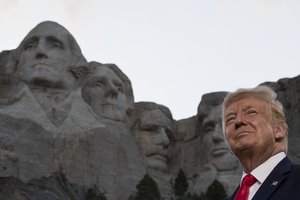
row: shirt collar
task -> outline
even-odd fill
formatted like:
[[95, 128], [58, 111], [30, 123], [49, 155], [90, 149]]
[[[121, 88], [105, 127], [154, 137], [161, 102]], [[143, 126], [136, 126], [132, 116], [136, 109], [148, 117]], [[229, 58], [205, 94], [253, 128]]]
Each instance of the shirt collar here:
[[[279, 162], [286, 157], [286, 154], [283, 152], [277, 153], [279, 154], [274, 155], [268, 159], [260, 165], [253, 170], [252, 170], [251, 174], [256, 178], [259, 183], [262, 183], [267, 177]], [[241, 181], [247, 174], [244, 170]]]

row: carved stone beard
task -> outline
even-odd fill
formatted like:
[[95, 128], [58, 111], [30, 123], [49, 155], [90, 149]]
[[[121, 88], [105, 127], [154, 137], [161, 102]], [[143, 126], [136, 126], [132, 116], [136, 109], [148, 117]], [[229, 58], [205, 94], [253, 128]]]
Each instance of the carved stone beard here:
[[46, 88], [31, 88], [31, 90], [36, 99], [45, 112], [51, 122], [57, 127], [61, 125], [68, 115], [71, 109], [72, 105], [72, 98], [69, 98], [71, 91], [62, 90], [58, 89]]

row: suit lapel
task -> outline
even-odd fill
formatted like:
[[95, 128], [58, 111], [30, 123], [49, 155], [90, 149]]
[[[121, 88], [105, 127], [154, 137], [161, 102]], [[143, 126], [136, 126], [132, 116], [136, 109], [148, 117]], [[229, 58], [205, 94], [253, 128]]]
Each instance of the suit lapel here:
[[267, 200], [270, 196], [277, 188], [282, 182], [286, 177], [289, 172], [290, 172], [292, 163], [291, 162], [287, 157], [278, 163], [278, 164], [272, 171], [267, 178], [260, 187], [252, 199], [255, 200], [259, 200], [263, 199]]

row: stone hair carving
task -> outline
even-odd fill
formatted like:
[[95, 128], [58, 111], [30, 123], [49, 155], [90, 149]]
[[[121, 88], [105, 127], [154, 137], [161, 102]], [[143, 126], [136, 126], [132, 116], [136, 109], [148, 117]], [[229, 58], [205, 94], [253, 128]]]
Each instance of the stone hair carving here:
[[7, 51], [9, 50], [0, 53], [0, 104], [4, 105], [8, 105], [13, 103], [19, 100], [23, 95], [21, 91], [22, 85], [18, 79], [17, 74], [17, 66], [16, 51], [14, 50]]

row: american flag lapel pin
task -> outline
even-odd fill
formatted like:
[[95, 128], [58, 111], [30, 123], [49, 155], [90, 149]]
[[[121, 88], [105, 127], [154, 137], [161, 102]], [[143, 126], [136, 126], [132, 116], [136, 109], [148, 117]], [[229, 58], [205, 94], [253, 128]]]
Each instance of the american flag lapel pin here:
[[275, 181], [270, 185], [275, 186], [278, 184], [278, 181]]

